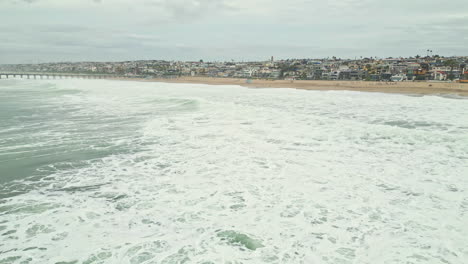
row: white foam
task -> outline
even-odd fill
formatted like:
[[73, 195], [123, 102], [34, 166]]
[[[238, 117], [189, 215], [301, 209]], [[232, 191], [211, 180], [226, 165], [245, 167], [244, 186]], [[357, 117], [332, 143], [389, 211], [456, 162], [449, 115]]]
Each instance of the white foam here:
[[[461, 263], [468, 259], [468, 195], [468, 132], [466, 101], [437, 97], [420, 97], [340, 91], [321, 92], [284, 89], [247, 89], [242, 87], [87, 80], [56, 80], [56, 89], [73, 89], [81, 92], [47, 99], [54, 106], [76, 109], [67, 116], [72, 120], [83, 118], [90, 121], [86, 127], [76, 127], [76, 136], [70, 135], [70, 141], [82, 140], [80, 130], [95, 129], [96, 137], [126, 151], [116, 152], [76, 168], [56, 169], [36, 190], [6, 199], [0, 206], [1, 259], [21, 257], [17, 262], [30, 259], [30, 263], [51, 263], [76, 260], [80, 263], [209, 263], [351, 263]], [[221, 239], [217, 234], [232, 229], [264, 244], [254, 251]], [[69, 133], [73, 120], [63, 133]]]

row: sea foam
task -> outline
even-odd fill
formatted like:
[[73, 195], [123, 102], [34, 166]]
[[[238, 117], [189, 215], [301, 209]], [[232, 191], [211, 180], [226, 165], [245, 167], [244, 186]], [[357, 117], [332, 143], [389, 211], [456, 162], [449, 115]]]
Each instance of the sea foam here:
[[5, 178], [1, 186], [0, 219], [0, 263], [417, 263], [465, 263], [468, 259], [468, 161], [468, 101], [434, 96], [415, 97], [391, 94], [338, 91], [303, 91], [288, 89], [249, 89], [240, 87], [91, 80], [0, 81], [0, 97], [5, 123], [0, 126], [0, 175]]

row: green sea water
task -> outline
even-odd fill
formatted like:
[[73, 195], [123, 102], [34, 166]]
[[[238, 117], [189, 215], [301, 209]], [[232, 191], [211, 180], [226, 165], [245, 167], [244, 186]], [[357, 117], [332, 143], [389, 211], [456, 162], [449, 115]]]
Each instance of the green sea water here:
[[[54, 83], [34, 82], [23, 83], [19, 80], [0, 81], [0, 169], [1, 173], [0, 184], [10, 187], [0, 190], [0, 197], [6, 197], [26, 191], [39, 184], [41, 180], [57, 171], [86, 166], [106, 156], [137, 151], [132, 145], [121, 145], [117, 143], [120, 138], [126, 138], [133, 133], [138, 118], [119, 117], [106, 112], [98, 111], [91, 113], [85, 109], [87, 102], [79, 101], [63, 102], [67, 99], [78, 98], [82, 92], [74, 89], [58, 89]], [[26, 180], [29, 184], [7, 184], [16, 180]]]

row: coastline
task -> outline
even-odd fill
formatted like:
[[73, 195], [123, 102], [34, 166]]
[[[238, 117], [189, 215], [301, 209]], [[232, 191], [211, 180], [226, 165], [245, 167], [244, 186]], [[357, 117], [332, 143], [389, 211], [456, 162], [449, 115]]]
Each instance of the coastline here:
[[177, 78], [153, 78], [149, 79], [133, 78], [116, 78], [113, 80], [122, 80], [152, 82], [177, 83], [206, 84], [209, 85], [238, 85], [250, 88], [289, 88], [307, 90], [341, 90], [369, 92], [430, 95], [433, 94], [454, 94], [462, 96], [468, 96], [468, 84], [449, 82], [380, 82], [358, 81], [339, 81], [317, 80], [276, 80], [252, 79], [251, 82], [247, 82], [246, 79], [230, 78], [204, 77], [179, 77]]

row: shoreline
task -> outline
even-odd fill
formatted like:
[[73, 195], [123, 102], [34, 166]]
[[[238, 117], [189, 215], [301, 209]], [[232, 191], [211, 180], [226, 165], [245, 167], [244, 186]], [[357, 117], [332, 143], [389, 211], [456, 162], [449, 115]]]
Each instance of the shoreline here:
[[441, 94], [453, 94], [463, 96], [468, 96], [468, 84], [449, 82], [383, 82], [361, 81], [346, 81], [312, 80], [275, 80], [253, 79], [249, 83], [246, 79], [228, 78], [206, 77], [179, 77], [177, 78], [153, 78], [149, 79], [135, 78], [113, 78], [113, 80], [120, 80], [169, 83], [204, 84], [211, 85], [237, 85], [249, 88], [289, 88], [305, 90], [320, 90], [324, 91], [331, 90], [342, 90], [368, 92], [428, 95]]

